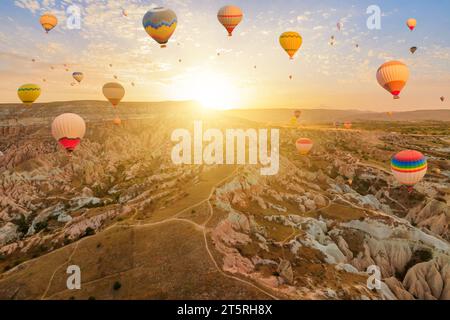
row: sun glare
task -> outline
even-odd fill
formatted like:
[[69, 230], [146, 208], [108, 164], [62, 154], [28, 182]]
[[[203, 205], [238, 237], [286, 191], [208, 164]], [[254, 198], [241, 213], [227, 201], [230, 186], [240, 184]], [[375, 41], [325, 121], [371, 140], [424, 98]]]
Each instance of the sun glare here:
[[222, 110], [236, 108], [238, 103], [238, 93], [236, 89], [233, 85], [230, 79], [222, 76], [209, 73], [204, 73], [196, 76], [192, 84], [193, 87], [191, 91], [193, 94], [193, 98], [201, 104], [204, 108], [211, 109]]

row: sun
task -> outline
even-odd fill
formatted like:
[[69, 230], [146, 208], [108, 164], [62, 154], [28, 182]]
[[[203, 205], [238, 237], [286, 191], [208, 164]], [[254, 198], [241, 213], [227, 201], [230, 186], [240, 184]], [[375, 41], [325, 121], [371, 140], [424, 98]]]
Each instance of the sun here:
[[202, 73], [194, 77], [194, 80], [191, 85], [192, 87], [193, 99], [199, 102], [203, 107], [208, 109], [223, 110], [235, 108], [237, 107], [239, 98], [238, 93], [231, 80], [224, 76], [215, 74], [209, 72], [207, 73]]

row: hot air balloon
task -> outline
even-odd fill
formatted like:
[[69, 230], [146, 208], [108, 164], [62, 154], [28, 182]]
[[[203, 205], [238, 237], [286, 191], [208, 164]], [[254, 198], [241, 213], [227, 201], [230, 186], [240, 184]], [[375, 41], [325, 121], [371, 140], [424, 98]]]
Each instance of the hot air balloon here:
[[116, 126], [120, 126], [122, 122], [120, 118], [118, 117], [116, 117], [113, 121], [113, 122]]
[[69, 72], [69, 69], [67, 68], [64, 70], [67, 72]]
[[386, 114], [390, 117], [394, 116], [393, 115], [393, 112], [387, 112]]
[[38, 99], [41, 93], [41, 89], [38, 85], [34, 84], [26, 84], [21, 86], [18, 90], [18, 96], [19, 98], [25, 105], [30, 106]]
[[134, 88], [135, 84], [133, 81], [131, 84]]
[[48, 81], [44, 78], [44, 79], [41, 80], [44, 82]]
[[231, 5], [227, 5], [229, 6], [225, 6], [220, 9], [217, 15], [219, 21], [225, 28], [228, 32], [228, 36], [231, 37], [234, 29], [237, 27], [242, 20], [243, 19], [243, 15], [242, 11], [239, 7]]
[[118, 76], [117, 75], [112, 76], [115, 77], [113, 78], [117, 80], [118, 78]]
[[389, 61], [380, 66], [377, 72], [377, 79], [379, 84], [393, 95], [394, 99], [399, 99], [399, 95], [406, 84], [409, 78], [409, 70], [407, 66], [403, 63], [399, 61]]
[[412, 31], [414, 30], [417, 24], [417, 23], [416, 19], [411, 18], [407, 20], [407, 24], [408, 28]]
[[306, 155], [309, 153], [313, 146], [313, 141], [307, 138], [301, 138], [296, 141], [296, 147], [300, 154], [302, 155]]
[[298, 121], [296, 117], [294, 116], [293, 115], [290, 119], [290, 125], [292, 126], [296, 126], [298, 125]]
[[117, 106], [123, 98], [125, 94], [125, 90], [121, 84], [117, 83], [108, 83], [103, 86], [103, 92], [104, 96], [108, 99], [113, 106], [113, 107], [117, 107]]
[[113, 67], [113, 64], [109, 64], [110, 67]]
[[425, 175], [427, 171], [427, 161], [424, 155], [418, 151], [410, 150], [405, 150], [396, 154], [391, 160], [391, 169], [394, 176], [399, 183], [408, 186], [410, 191], [412, 191], [412, 187], [422, 179]]
[[82, 79], [83, 81], [84, 75], [82, 72], [74, 72], [73, 75], [72, 75], [75, 80], [79, 82], [77, 83], [81, 83]]
[[302, 44], [302, 38], [299, 33], [290, 31], [286, 32], [285, 32], [280, 36], [279, 41], [282, 48], [286, 51], [290, 58], [292, 60], [297, 51], [299, 50]]
[[46, 13], [40, 17], [40, 22], [43, 28], [45, 29], [46, 33], [48, 33], [54, 28], [55, 28], [58, 23], [58, 19], [53, 14], [49, 13]]
[[343, 23], [342, 22], [338, 22], [336, 26], [337, 26], [337, 30], [340, 31], [341, 31], [342, 27], [343, 27]]
[[54, 67], [52, 66], [49, 68], [52, 70], [54, 70]]
[[294, 113], [294, 117], [295, 115], [296, 119], [299, 119], [302, 113], [301, 110], [295, 110]]
[[183, 62], [182, 61], [182, 59], [179, 59], [179, 63]]
[[254, 65], [254, 69], [257, 69], [257, 67], [258, 66]]
[[128, 13], [124, 8], [122, 11], [122, 15], [125, 17], [128, 17]]
[[293, 78], [293, 76], [291, 75], [289, 75], [289, 79], [292, 80]]
[[36, 60], [34, 59], [30, 60], [33, 62], [36, 62]]
[[410, 50], [410, 51], [413, 55], [417, 50], [417, 47], [413, 46], [415, 47], [411, 47]]
[[52, 135], [64, 148], [69, 153], [73, 152], [80, 143], [84, 136], [86, 131], [86, 125], [84, 120], [79, 115], [71, 113], [65, 113], [55, 118], [52, 124]]
[[161, 7], [157, 7], [150, 10], [146, 13], [143, 19], [143, 25], [147, 33], [157, 42], [161, 45], [161, 48], [165, 48], [168, 41], [175, 31], [177, 24], [177, 17], [175, 13], [171, 10], [166, 8]]
[[443, 96], [440, 97], [441, 102], [444, 102], [445, 101], [445, 97]]
[[72, 83], [69, 85], [74, 86], [77, 84], [75, 82], [70, 82]]
[[348, 121], [344, 123], [344, 128], [347, 129], [351, 129], [352, 127], [352, 123]]
[[359, 44], [355, 44], [355, 47], [358, 49], [359, 48]]

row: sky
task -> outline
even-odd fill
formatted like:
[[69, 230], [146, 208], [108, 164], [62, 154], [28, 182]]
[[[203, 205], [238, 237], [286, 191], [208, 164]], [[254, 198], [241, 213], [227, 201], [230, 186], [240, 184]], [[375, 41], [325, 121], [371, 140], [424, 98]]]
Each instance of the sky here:
[[[352, 109], [381, 111], [449, 108], [450, 90], [450, 0], [423, 1], [419, 0], [339, 0], [236, 0], [231, 3], [242, 8], [245, 17], [230, 39], [217, 19], [217, 11], [229, 1], [201, 0], [171, 0], [158, 2], [137, 0], [0, 0], [0, 103], [18, 103], [17, 88], [26, 83], [40, 84], [43, 93], [37, 102], [76, 100], [103, 100], [102, 87], [105, 82], [117, 81], [127, 89], [124, 101], [198, 100], [206, 106], [214, 108], [314, 108]], [[178, 15], [178, 27], [167, 48], [163, 49], [147, 35], [142, 25], [142, 18], [150, 8], [165, 5]], [[392, 59], [403, 61], [409, 66], [411, 77], [399, 100], [394, 101], [389, 93], [380, 87], [376, 80], [376, 71], [381, 64]], [[290, 61], [277, 40], [283, 31], [297, 31], [303, 36], [303, 44], [294, 61]], [[369, 6], [375, 4], [381, 8], [381, 30], [369, 30], [366, 24], [369, 14], [365, 13]], [[51, 12], [59, 18], [59, 25], [47, 35], [39, 23], [40, 14]], [[67, 28], [67, 7], [75, 5], [81, 9], [81, 29]], [[72, 72], [81, 71], [86, 76], [81, 84], [73, 86]], [[405, 20], [416, 17], [418, 24], [416, 30], [410, 33]], [[418, 51], [413, 55], [408, 51], [411, 46], [418, 46]], [[343, 24], [342, 31], [338, 32], [336, 25], [340, 20]], [[336, 38], [335, 46], [330, 45], [331, 36]], [[444, 104], [439, 100], [442, 95], [448, 98]], [[128, 18], [122, 15], [123, 8], [128, 12]]]

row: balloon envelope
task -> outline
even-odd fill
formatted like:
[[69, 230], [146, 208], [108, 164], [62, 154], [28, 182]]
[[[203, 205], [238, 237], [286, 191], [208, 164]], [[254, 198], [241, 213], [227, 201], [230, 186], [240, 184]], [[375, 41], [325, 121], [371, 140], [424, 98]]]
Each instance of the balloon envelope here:
[[177, 18], [176, 14], [172, 10], [162, 7], [158, 7], [150, 10], [146, 13], [143, 19], [143, 25], [146, 31], [149, 35], [151, 37], [163, 47], [165, 47], [170, 38], [173, 34], [177, 26]]
[[294, 59], [293, 58], [296, 53], [300, 48], [302, 44], [302, 38], [299, 33], [291, 31], [289, 31], [281, 34], [279, 40], [281, 47], [286, 51], [290, 58], [290, 59]]
[[407, 20], [407, 24], [408, 28], [412, 31], [414, 30], [417, 24], [417, 23], [416, 19], [412, 18], [411, 18]]
[[417, 50], [417, 47], [411, 47], [410, 50], [410, 51], [413, 55]]
[[21, 101], [26, 105], [32, 105], [39, 97], [41, 93], [41, 87], [35, 84], [26, 84], [21, 86], [18, 90], [18, 96]]
[[57, 141], [63, 146], [66, 151], [70, 152], [74, 151], [81, 141], [85, 134], [86, 130], [86, 125], [84, 120], [79, 115], [71, 113], [65, 113], [55, 118], [52, 124], [52, 134], [56, 141]]
[[103, 92], [104, 96], [108, 99], [113, 106], [116, 107], [120, 102], [123, 98], [125, 94], [125, 90], [121, 84], [117, 83], [108, 83], [103, 86]]
[[382, 87], [393, 95], [394, 99], [398, 99], [400, 94], [402, 90], [405, 86], [409, 78], [409, 70], [407, 66], [403, 63], [399, 61], [389, 61], [380, 66], [377, 72], [377, 81]]
[[73, 76], [74, 79], [80, 83], [83, 79], [84, 78], [84, 74], [80, 72], [74, 72], [72, 76]]
[[352, 123], [350, 122], [345, 122], [344, 124], [344, 128], [347, 129], [351, 129], [352, 127]]
[[231, 5], [229, 5], [221, 8], [218, 12], [217, 16], [219, 21], [225, 28], [228, 32], [228, 36], [230, 36], [231, 37], [233, 32], [235, 28], [239, 25], [243, 18], [243, 14], [241, 9], [239, 7]]
[[409, 186], [412, 186], [419, 182], [425, 175], [427, 171], [427, 161], [424, 155], [418, 151], [410, 150], [405, 150], [396, 154], [391, 160], [391, 169], [394, 176], [399, 183]]
[[42, 26], [47, 33], [57, 26], [58, 22], [58, 19], [53, 14], [49, 13], [44, 13], [40, 18], [40, 22]]
[[296, 147], [300, 154], [302, 155], [306, 155], [309, 153], [313, 146], [313, 142], [311, 139], [305, 138], [301, 138], [296, 141]]

